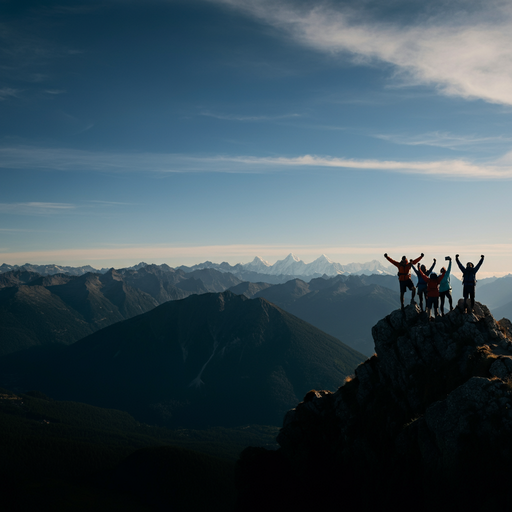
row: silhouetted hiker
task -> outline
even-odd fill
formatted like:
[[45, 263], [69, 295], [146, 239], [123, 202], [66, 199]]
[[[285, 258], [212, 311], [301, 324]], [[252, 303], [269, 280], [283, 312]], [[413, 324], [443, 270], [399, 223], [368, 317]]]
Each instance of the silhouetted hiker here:
[[404, 295], [407, 288], [412, 291], [411, 305], [414, 301], [416, 290], [413, 283], [411, 279], [411, 272], [410, 274], [411, 267], [417, 263], [423, 258], [424, 254], [422, 253], [417, 259], [408, 261], [404, 255], [399, 263], [391, 258], [385, 252], [384, 256], [387, 260], [398, 268], [398, 274], [400, 286], [400, 300], [402, 309], [404, 309]]
[[466, 312], [467, 304], [467, 298], [470, 297], [471, 301], [471, 311], [474, 307], [475, 295], [476, 278], [476, 274], [480, 268], [482, 264], [484, 259], [484, 255], [482, 255], [480, 260], [476, 267], [469, 261], [465, 267], [461, 264], [459, 259], [459, 255], [457, 253], [456, 257], [456, 261], [460, 269], [463, 274], [463, 289], [464, 307], [463, 311]]
[[433, 263], [430, 269], [427, 271], [425, 265], [418, 265], [418, 270], [413, 265], [412, 267], [418, 278], [417, 288], [419, 301], [420, 305], [420, 308], [423, 312], [423, 297], [425, 297], [425, 305], [427, 301], [427, 284], [419, 272], [420, 268], [425, 275], [429, 276], [433, 270], [437, 261], [434, 257]]
[[439, 289], [439, 285], [443, 278], [445, 274], [442, 269], [440, 277], [436, 273], [432, 273], [428, 277], [420, 268], [420, 272], [423, 278], [427, 283], [427, 294], [426, 311], [429, 318], [432, 307], [434, 308], [434, 316], [437, 317], [439, 313], [438, 312], [439, 298], [440, 294]]
[[447, 256], [444, 260], [449, 260], [449, 263], [447, 271], [444, 267], [441, 269], [441, 273], [445, 272], [442, 280], [439, 286], [440, 298], [440, 303], [441, 315], [444, 316], [444, 306], [445, 298], [448, 297], [449, 304], [451, 312], [453, 309], [452, 296], [451, 292], [452, 290], [450, 281], [450, 277], [452, 262], [451, 256]]

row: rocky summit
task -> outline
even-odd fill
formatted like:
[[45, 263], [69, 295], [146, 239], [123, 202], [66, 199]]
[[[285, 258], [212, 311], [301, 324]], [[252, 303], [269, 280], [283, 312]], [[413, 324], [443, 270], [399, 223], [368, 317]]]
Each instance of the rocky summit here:
[[311, 390], [297, 406], [286, 414], [278, 438], [280, 449], [273, 453], [250, 447], [242, 453], [238, 465], [238, 482], [240, 490], [240, 510], [264, 505], [266, 495], [260, 489], [268, 489], [276, 503], [302, 510], [318, 509], [336, 502], [341, 510], [353, 506], [363, 511], [392, 507], [396, 510], [446, 510], [454, 508], [469, 510], [511, 510], [512, 495], [509, 491], [512, 468], [512, 324], [506, 319], [496, 321], [484, 305], [476, 303], [472, 313], [464, 313], [460, 306], [442, 317], [431, 319], [414, 304], [392, 313], [377, 323], [372, 330], [376, 353], [358, 367], [336, 392]]

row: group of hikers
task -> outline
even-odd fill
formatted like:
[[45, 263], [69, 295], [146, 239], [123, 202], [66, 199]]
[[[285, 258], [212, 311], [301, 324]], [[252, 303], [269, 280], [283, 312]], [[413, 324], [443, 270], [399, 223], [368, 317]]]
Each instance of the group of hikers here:
[[[453, 311], [452, 291], [450, 280], [452, 261], [450, 255], [444, 258], [449, 261], [448, 268], [442, 267], [439, 275], [433, 272], [436, 262], [436, 258], [428, 271], [425, 266], [418, 263], [424, 256], [423, 252], [417, 259], [409, 260], [405, 256], [398, 262], [389, 257], [386, 252], [383, 256], [398, 268], [398, 277], [400, 285], [400, 298], [402, 310], [404, 309], [404, 296], [407, 289], [412, 291], [411, 305], [414, 301], [416, 289], [411, 279], [411, 268], [415, 272], [418, 278], [417, 286], [420, 308], [423, 312], [423, 299], [425, 299], [425, 309], [429, 317], [433, 308], [435, 317], [439, 316], [439, 298], [441, 314], [444, 317], [444, 306], [446, 297], [449, 303], [450, 311]], [[468, 262], [465, 267], [461, 264], [458, 253], [455, 259], [463, 275], [463, 312], [471, 312], [474, 307], [475, 297], [476, 275], [484, 260], [484, 254], [475, 267], [472, 262]], [[466, 302], [470, 298], [470, 305]]]

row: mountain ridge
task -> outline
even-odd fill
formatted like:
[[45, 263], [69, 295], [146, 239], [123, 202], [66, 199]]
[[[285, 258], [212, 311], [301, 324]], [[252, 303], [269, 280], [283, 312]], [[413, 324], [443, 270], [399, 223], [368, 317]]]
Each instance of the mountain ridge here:
[[[278, 424], [284, 413], [302, 393], [315, 386], [333, 387], [338, 380], [351, 372], [365, 357], [339, 341], [263, 299], [251, 299], [228, 292], [194, 295], [181, 300], [167, 302], [143, 314], [110, 326], [86, 337], [43, 360], [40, 356], [27, 371], [23, 353], [3, 358], [3, 374], [16, 367], [24, 369], [25, 375], [17, 379], [24, 388], [38, 389], [56, 398], [90, 403], [98, 406], [120, 408], [138, 416], [175, 426], [208, 423], [229, 426], [247, 423]], [[264, 409], [257, 404], [267, 403]]]

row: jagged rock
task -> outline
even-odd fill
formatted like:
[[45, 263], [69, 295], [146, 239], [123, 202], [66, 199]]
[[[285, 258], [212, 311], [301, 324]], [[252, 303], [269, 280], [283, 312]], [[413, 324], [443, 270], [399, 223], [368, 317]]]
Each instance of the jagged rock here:
[[[314, 468], [313, 461], [320, 459], [329, 461], [329, 471], [346, 475], [346, 468], [365, 480], [366, 484], [380, 485], [389, 492], [404, 479], [422, 496], [423, 502], [432, 504], [445, 492], [453, 494], [450, 504], [468, 498], [468, 504], [476, 503], [485, 508], [488, 498], [484, 490], [476, 491], [476, 482], [502, 478], [505, 471], [508, 480], [512, 475], [508, 468], [512, 453], [512, 350], [510, 322], [496, 322], [486, 306], [476, 302], [472, 312], [465, 313], [459, 307], [444, 316], [430, 319], [414, 304], [393, 312], [372, 328], [376, 354], [357, 367], [354, 374], [335, 393], [311, 391], [295, 408], [288, 412], [277, 439], [282, 456], [292, 462], [297, 479], [310, 479], [319, 468]], [[504, 493], [491, 499], [500, 503], [509, 499]], [[436, 490], [432, 493], [426, 491], [429, 485]], [[375, 504], [368, 498], [368, 509]]]

